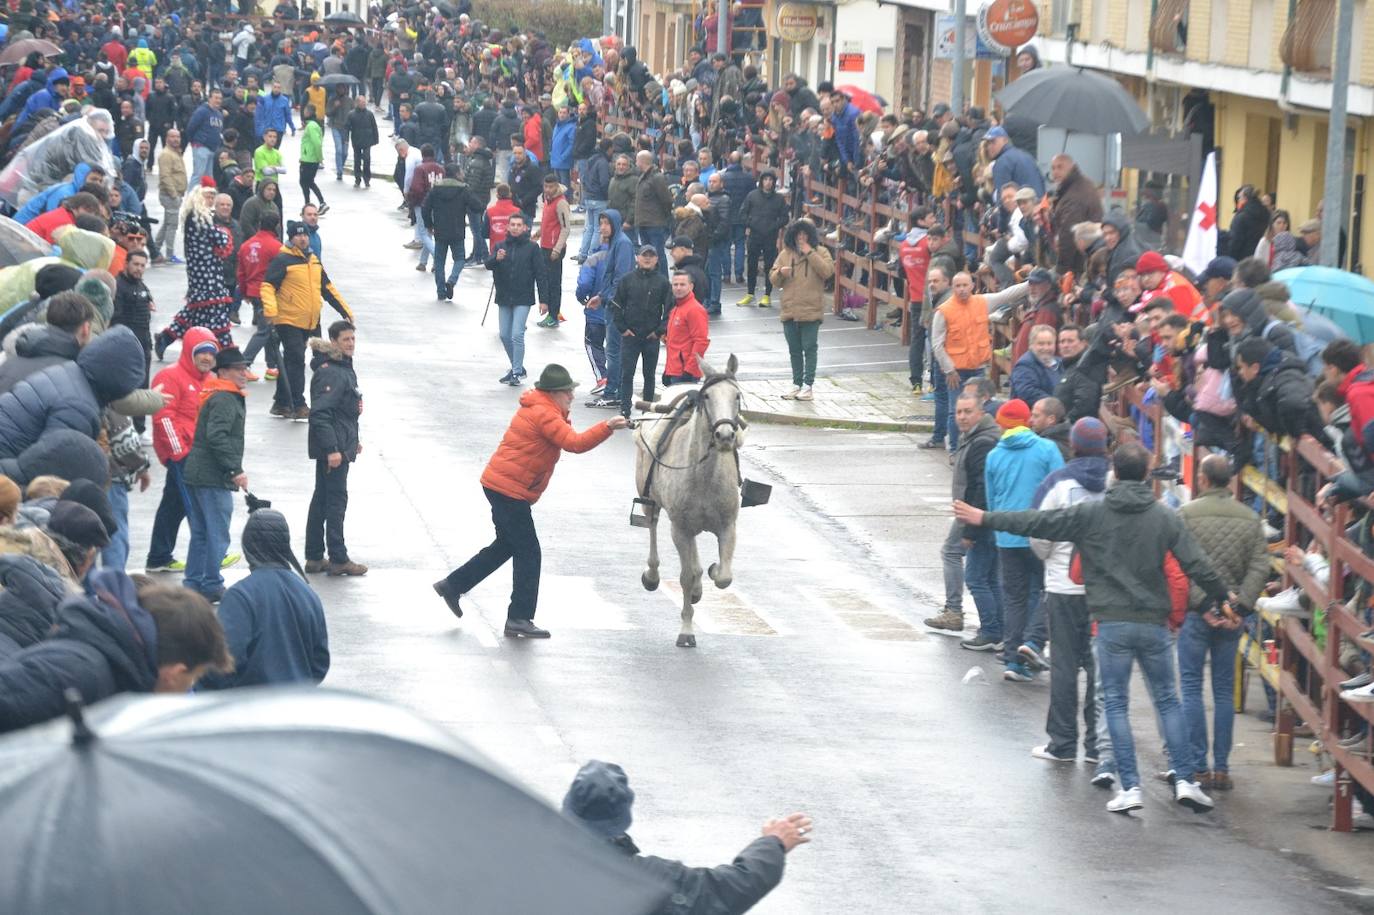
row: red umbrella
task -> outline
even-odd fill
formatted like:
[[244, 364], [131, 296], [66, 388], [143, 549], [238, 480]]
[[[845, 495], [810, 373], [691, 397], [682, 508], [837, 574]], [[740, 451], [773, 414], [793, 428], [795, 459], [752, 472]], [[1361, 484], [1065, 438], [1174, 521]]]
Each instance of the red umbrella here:
[[836, 86], [836, 90], [846, 95], [854, 105], [862, 111], [868, 111], [879, 115], [883, 114], [887, 104], [886, 100], [881, 97], [855, 86], [850, 85]]

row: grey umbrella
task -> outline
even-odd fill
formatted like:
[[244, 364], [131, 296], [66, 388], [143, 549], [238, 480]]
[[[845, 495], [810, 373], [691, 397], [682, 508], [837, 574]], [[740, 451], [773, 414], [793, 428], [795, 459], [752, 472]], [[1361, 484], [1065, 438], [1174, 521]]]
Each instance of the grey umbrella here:
[[365, 25], [364, 21], [356, 12], [344, 10], [331, 13], [325, 17], [324, 21], [333, 24], [338, 24]]
[[317, 85], [328, 88], [336, 86], [345, 86], [358, 84], [359, 80], [350, 74], [338, 73], [323, 76], [318, 82]]
[[314, 688], [264, 688], [194, 696], [117, 697], [80, 714], [0, 738], [0, 828], [7, 850], [0, 858], [0, 912], [100, 912], [106, 915], [182, 912], [212, 915], [464, 913], [648, 913], [669, 895], [581, 828], [500, 775], [495, 766], [442, 730], [403, 710], [369, 698]]
[[1028, 118], [1041, 125], [1071, 131], [1102, 135], [1117, 133], [1132, 135], [1146, 131], [1150, 127], [1149, 119], [1134, 98], [1115, 80], [1090, 71], [1072, 67], [1038, 68], [998, 91], [997, 98], [1007, 114]]

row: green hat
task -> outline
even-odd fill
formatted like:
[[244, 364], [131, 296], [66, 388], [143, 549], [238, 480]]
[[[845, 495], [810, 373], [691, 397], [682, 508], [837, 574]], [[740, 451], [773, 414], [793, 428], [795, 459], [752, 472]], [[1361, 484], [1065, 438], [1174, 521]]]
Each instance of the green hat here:
[[547, 392], [562, 391], [573, 391], [578, 385], [571, 377], [567, 369], [560, 365], [551, 363], [545, 367], [535, 385], [536, 389]]

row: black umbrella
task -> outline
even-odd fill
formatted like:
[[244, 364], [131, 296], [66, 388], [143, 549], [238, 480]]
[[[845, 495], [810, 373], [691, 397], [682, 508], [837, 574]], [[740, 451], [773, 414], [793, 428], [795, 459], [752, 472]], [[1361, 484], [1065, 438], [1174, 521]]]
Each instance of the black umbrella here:
[[323, 21], [330, 23], [356, 25], [360, 26], [365, 24], [364, 20], [355, 12], [346, 10], [343, 10], [328, 14]]
[[1102, 135], [1117, 133], [1133, 135], [1149, 129], [1149, 119], [1132, 96], [1116, 80], [1072, 66], [1036, 69], [1000, 90], [996, 95], [1007, 114], [1028, 118], [1038, 124], [1070, 131]]
[[453, 5], [442, 0], [436, 4], [436, 8], [445, 16], [451, 18], [456, 18], [459, 14], [458, 9]]
[[0, 833], [6, 837], [6, 853], [0, 857], [0, 912], [100, 912], [107, 915], [181, 911], [209, 915], [416, 913], [649, 913], [669, 894], [619, 858], [610, 848], [496, 772], [496, 767], [441, 729], [398, 708], [370, 698], [315, 688], [263, 688], [193, 696], [118, 697], [90, 708], [84, 722], [59, 720], [0, 739]]
[[346, 86], [359, 84], [359, 80], [350, 74], [338, 73], [323, 76], [318, 82], [317, 85], [328, 88], [338, 86]]

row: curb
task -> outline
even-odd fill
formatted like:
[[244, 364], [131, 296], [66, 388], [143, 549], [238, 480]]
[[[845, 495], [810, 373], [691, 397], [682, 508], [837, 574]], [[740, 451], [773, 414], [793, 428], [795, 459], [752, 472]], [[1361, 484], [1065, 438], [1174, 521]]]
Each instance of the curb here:
[[740, 414], [748, 421], [766, 424], [823, 428], [832, 428], [865, 431], [907, 432], [911, 433], [933, 431], [933, 421], [906, 422], [894, 420], [865, 420], [802, 416], [745, 409]]

